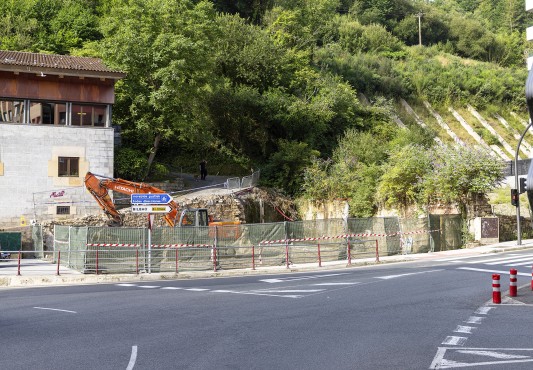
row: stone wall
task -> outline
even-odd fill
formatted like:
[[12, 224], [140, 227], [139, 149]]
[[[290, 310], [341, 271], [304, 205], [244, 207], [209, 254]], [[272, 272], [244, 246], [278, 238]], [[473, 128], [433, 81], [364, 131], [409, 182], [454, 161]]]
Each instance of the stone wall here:
[[[100, 128], [42, 125], [28, 125], [2, 124], [0, 130], [0, 162], [4, 170], [0, 175], [0, 223], [2, 227], [27, 225], [33, 219], [40, 221], [52, 218], [66, 218], [100, 212], [100, 208], [84, 188], [83, 178], [88, 171], [107, 176], [113, 176], [114, 137], [113, 128]], [[79, 157], [79, 177], [58, 177], [58, 157]], [[58, 206], [70, 206], [70, 215], [56, 215]]]

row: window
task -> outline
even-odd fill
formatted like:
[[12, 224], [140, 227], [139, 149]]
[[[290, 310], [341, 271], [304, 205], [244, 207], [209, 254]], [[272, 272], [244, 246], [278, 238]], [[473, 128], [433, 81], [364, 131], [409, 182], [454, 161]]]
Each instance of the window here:
[[79, 177], [79, 157], [58, 157], [58, 177]]
[[56, 210], [56, 214], [59, 215], [69, 215], [70, 213], [70, 206], [57, 206]]
[[66, 104], [53, 102], [37, 101], [30, 101], [30, 122], [33, 124], [46, 124], [65, 125], [66, 111]]
[[82, 105], [72, 104], [72, 126], [97, 126], [104, 127], [106, 124], [106, 106], [102, 105]]
[[24, 121], [24, 101], [8, 100], [2, 100], [0, 97], [0, 122], [4, 122], [23, 123]]

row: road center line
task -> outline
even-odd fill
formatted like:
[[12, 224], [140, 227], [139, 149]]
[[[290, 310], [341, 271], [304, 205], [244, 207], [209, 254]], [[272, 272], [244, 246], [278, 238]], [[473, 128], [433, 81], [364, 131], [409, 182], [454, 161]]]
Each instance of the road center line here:
[[132, 370], [135, 364], [137, 355], [137, 346], [132, 346], [132, 352], [130, 357], [130, 361], [129, 362], [126, 370]]
[[75, 311], [66, 310], [60, 309], [48, 308], [42, 307], [32, 307], [36, 309], [47, 310], [56, 311], [70, 313], [78, 313]]

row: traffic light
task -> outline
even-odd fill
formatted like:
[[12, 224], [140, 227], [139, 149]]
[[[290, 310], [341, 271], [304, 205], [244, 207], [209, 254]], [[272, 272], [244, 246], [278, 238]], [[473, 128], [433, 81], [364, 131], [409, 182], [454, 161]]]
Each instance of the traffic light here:
[[511, 189], [511, 204], [516, 207], [520, 206], [519, 205], [519, 193], [517, 189]]
[[525, 192], [526, 192], [527, 188], [527, 178], [520, 178], [519, 181], [519, 193], [521, 194]]

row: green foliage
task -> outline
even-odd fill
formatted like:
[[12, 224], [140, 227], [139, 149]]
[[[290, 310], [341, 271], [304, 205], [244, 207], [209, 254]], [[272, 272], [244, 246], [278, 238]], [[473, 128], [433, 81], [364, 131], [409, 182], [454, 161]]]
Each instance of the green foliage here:
[[151, 167], [150, 173], [149, 174], [148, 179], [152, 181], [160, 181], [168, 179], [168, 176], [170, 171], [169, 170], [164, 164], [160, 163], [154, 163]]
[[138, 150], [130, 148], [124, 147], [119, 149], [115, 153], [115, 158], [114, 162], [115, 172], [115, 176], [117, 177], [134, 181], [138, 181], [142, 180], [148, 165], [147, 160], [147, 156]]
[[[0, 30], [0, 48], [102, 57], [108, 65], [128, 73], [126, 78], [116, 84], [116, 103], [113, 108], [114, 123], [121, 126], [125, 145], [136, 150], [121, 149], [117, 153], [117, 174], [139, 181], [152, 166], [151, 177], [164, 178], [166, 170], [162, 163], [194, 169], [200, 158], [209, 157], [210, 169], [223, 169], [227, 174], [248, 173], [251, 167], [262, 167], [262, 180], [295, 195], [300, 192], [310, 198], [349, 198], [353, 214], [370, 216], [379, 204], [406, 206], [414, 202], [452, 201], [452, 189], [438, 194], [439, 186], [419, 183], [428, 160], [433, 171], [437, 159], [414, 154], [433, 144], [431, 134], [413, 126], [407, 131], [399, 130], [391, 119], [395, 113], [394, 101], [399, 97], [421, 99], [440, 104], [471, 104], [479, 108], [505, 106], [523, 112], [525, 75], [524, 56], [530, 48], [524, 37], [525, 28], [533, 24], [533, 15], [525, 13], [519, 1], [493, 0], [251, 0], [6, 0], [0, 2], [3, 26]], [[497, 144], [496, 139], [482, 128], [479, 133], [490, 144]], [[418, 47], [419, 13], [423, 47]], [[361, 105], [358, 97], [364, 95], [369, 105]]]
[[279, 144], [279, 150], [272, 155], [267, 165], [263, 171], [266, 177], [266, 183], [271, 186], [275, 187], [279, 189], [283, 189], [289, 194], [293, 195], [298, 193], [301, 188], [303, 175], [305, 168], [311, 164], [313, 159], [318, 153], [310, 148], [307, 144], [299, 142], [293, 142], [281, 140]]
[[477, 194], [486, 194], [497, 186], [504, 178], [503, 172], [504, 164], [501, 160], [496, 159], [490, 155], [488, 151], [463, 147], [437, 147], [429, 153], [434, 174], [425, 178], [423, 188], [423, 198], [429, 203], [457, 203], [464, 208], [469, 198]]
[[384, 165], [383, 174], [380, 180], [377, 190], [377, 197], [380, 203], [387, 208], [397, 208], [404, 209], [411, 205], [418, 203], [420, 195], [422, 191], [425, 177], [432, 176], [432, 171], [430, 159], [426, 154], [428, 149], [424, 147], [416, 145], [408, 145], [401, 148], [395, 153], [391, 157], [388, 163]]
[[86, 42], [99, 39], [101, 35], [98, 31], [98, 21], [94, 2], [89, 2], [85, 0], [25, 0], [9, 1], [0, 2], [0, 12], [3, 16], [3, 26], [0, 32], [0, 49], [19, 50], [37, 52], [49, 52], [61, 54], [65, 54], [76, 48], [80, 48]]

